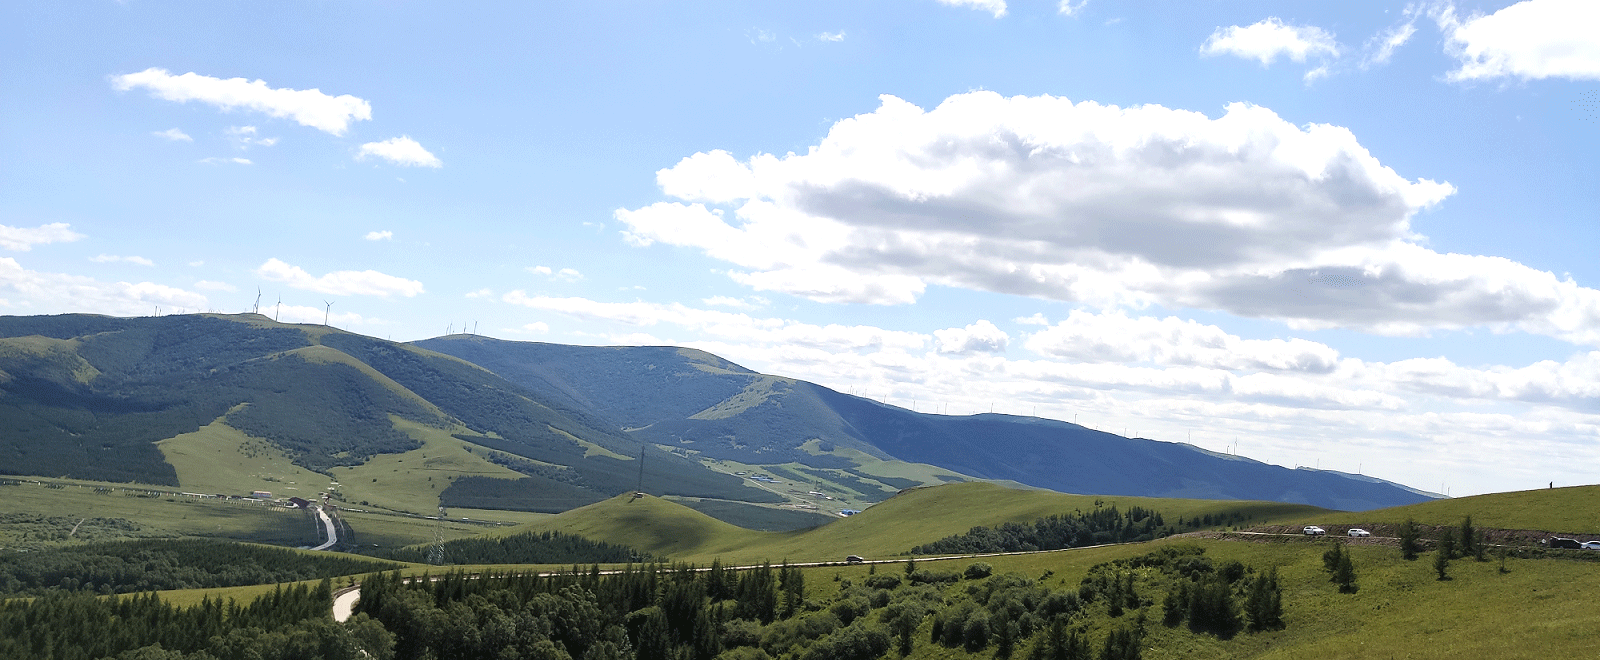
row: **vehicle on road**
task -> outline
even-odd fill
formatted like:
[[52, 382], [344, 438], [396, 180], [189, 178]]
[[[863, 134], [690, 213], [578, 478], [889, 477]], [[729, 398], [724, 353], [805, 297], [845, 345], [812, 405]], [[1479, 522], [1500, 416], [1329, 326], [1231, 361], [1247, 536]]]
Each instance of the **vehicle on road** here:
[[1600, 551], [1600, 541], [1588, 541], [1580, 544], [1581, 549]]
[[1547, 547], [1554, 549], [1581, 549], [1582, 545], [1575, 539], [1560, 537], [1552, 537], [1546, 541]]
[[865, 561], [863, 557], [856, 555], [850, 555], [846, 557], [846, 564], [861, 564]]
[[1315, 525], [1310, 525], [1303, 528], [1303, 534], [1310, 536], [1318, 536], [1325, 535], [1325, 530]]
[[1347, 532], [1347, 536], [1352, 537], [1370, 537], [1371, 533], [1366, 530], [1358, 528], [1350, 528]]

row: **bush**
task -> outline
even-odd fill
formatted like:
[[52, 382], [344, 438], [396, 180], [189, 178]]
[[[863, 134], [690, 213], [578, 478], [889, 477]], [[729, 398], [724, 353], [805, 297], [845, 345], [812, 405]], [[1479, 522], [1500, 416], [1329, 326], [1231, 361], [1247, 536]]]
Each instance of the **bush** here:
[[867, 577], [863, 582], [865, 586], [875, 589], [896, 589], [901, 583], [901, 577], [891, 574], [875, 574]]
[[911, 574], [910, 579], [913, 583], [924, 584], [950, 583], [958, 581], [961, 575], [951, 571], [931, 571], [924, 569], [918, 569]]
[[970, 579], [980, 579], [988, 577], [992, 574], [993, 568], [990, 564], [983, 562], [974, 562], [966, 567], [964, 574], [965, 578]]

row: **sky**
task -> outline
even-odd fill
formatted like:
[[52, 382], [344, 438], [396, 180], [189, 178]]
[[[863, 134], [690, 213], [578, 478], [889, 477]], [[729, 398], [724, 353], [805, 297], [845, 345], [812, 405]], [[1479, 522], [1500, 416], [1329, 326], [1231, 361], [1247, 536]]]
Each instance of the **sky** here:
[[1600, 46], [1600, 3], [1568, 0], [1330, 3], [1055, 0], [440, 3], [379, 1], [190, 2], [17, 0], [0, 6], [0, 315], [88, 313], [128, 316], [250, 311], [404, 342], [464, 331], [509, 340], [594, 345], [669, 345], [701, 348], [761, 372], [790, 376], [928, 414], [1000, 413], [1054, 418], [1129, 436], [1184, 442], [1281, 465], [1357, 472], [1452, 496], [1600, 482]]

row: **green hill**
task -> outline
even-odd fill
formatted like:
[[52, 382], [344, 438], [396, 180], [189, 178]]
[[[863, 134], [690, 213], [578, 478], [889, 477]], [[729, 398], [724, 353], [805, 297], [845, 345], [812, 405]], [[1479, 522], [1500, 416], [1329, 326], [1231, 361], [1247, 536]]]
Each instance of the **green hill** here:
[[[597, 501], [637, 484], [639, 452], [645, 451], [651, 488], [664, 494], [778, 502], [781, 496], [744, 485], [743, 480], [640, 442], [585, 411], [544, 399], [478, 366], [421, 348], [312, 325], [279, 324], [257, 314], [117, 318], [83, 315], [0, 317], [0, 460], [0, 473], [163, 485], [237, 494], [260, 488], [263, 480], [309, 481], [304, 471], [362, 479], [344, 488], [352, 501], [428, 514], [440, 505], [557, 512]], [[298, 470], [277, 465], [274, 457], [289, 460]], [[312, 498], [321, 484], [297, 494]], [[375, 459], [386, 471], [373, 475]]]
[[[1600, 535], [1600, 484], [1480, 495], [1438, 500], [1417, 504], [1357, 513], [1337, 513], [1315, 518], [1334, 524], [1400, 524], [1408, 518], [1425, 525], [1457, 525], [1467, 516], [1471, 516], [1476, 526], [1503, 529], [1523, 529], [1562, 533]], [[1312, 524], [1313, 519], [1306, 518], [1306, 524]]]
[[913, 547], [982, 526], [1030, 522], [1049, 515], [1094, 510], [1097, 506], [1142, 507], [1158, 511], [1169, 519], [1235, 515], [1251, 524], [1270, 523], [1326, 512], [1315, 507], [1269, 502], [1246, 502], [1067, 495], [1046, 491], [1010, 489], [988, 483], [964, 483], [910, 490], [857, 514], [816, 528], [786, 532], [756, 532], [718, 521], [687, 507], [656, 497], [635, 498], [626, 494], [541, 521], [492, 533], [498, 535], [529, 531], [556, 531], [629, 547], [676, 560], [705, 563], [719, 557], [725, 562], [790, 561], [837, 561], [850, 553], [875, 558], [903, 555]]

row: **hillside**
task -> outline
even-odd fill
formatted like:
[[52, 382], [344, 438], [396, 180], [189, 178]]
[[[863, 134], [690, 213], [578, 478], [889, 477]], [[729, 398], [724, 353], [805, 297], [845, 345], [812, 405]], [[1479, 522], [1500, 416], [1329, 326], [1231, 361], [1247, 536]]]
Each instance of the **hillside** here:
[[[783, 499], [671, 453], [647, 446], [582, 410], [548, 402], [478, 366], [420, 348], [312, 325], [279, 324], [257, 314], [117, 318], [83, 315], [0, 317], [0, 457], [0, 473], [204, 488], [209, 492], [247, 493], [259, 484], [260, 465], [279, 455], [305, 470], [362, 479], [344, 490], [355, 499], [416, 512], [432, 512], [438, 505], [560, 511], [603, 499], [637, 484], [639, 453], [644, 450], [652, 489], [665, 494], [764, 501]], [[218, 462], [209, 450], [212, 445], [244, 458]], [[432, 490], [421, 501], [394, 491]], [[233, 473], [242, 482], [230, 488], [216, 477]], [[371, 474], [374, 461], [391, 461], [382, 474]]]
[[1122, 510], [1138, 506], [1157, 511], [1172, 520], [1212, 515], [1217, 517], [1238, 515], [1240, 520], [1258, 525], [1327, 512], [1308, 506], [1283, 503], [1083, 496], [1033, 490], [1018, 490], [980, 482], [913, 489], [855, 515], [817, 528], [787, 532], [758, 532], [735, 527], [673, 502], [653, 497], [636, 498], [626, 494], [533, 523], [490, 533], [497, 536], [530, 531], [554, 531], [625, 546], [675, 560], [705, 563], [720, 557], [724, 562], [793, 561], [837, 561], [849, 553], [878, 558], [902, 555], [915, 546], [967, 531], [975, 526], [992, 526], [1007, 522], [1028, 523], [1042, 517], [1115, 506]]
[[[1365, 510], [1427, 501], [1431, 495], [1390, 482], [1329, 471], [1282, 468], [1238, 456], [1218, 454], [1185, 444], [1124, 437], [1064, 422], [996, 414], [953, 416], [920, 413], [841, 393], [803, 381], [759, 374], [700, 351], [663, 347], [582, 347], [454, 335], [422, 341], [415, 345], [480, 364], [528, 390], [584, 408], [640, 440], [691, 451], [704, 458], [756, 466], [789, 464], [790, 479], [801, 482], [820, 480], [848, 488], [849, 480], [881, 476], [865, 469], [884, 460], [933, 466], [983, 479], [1007, 480], [1063, 492], [1132, 496], [1281, 501], [1342, 510]], [[908, 485], [878, 479], [884, 495]]]
[[1317, 518], [1333, 524], [1398, 524], [1410, 519], [1420, 524], [1447, 526], [1457, 525], [1469, 515], [1476, 526], [1488, 528], [1538, 530], [1549, 532], [1600, 536], [1600, 485], [1581, 486], [1496, 493], [1439, 500], [1411, 505], [1356, 513], [1338, 513]]

